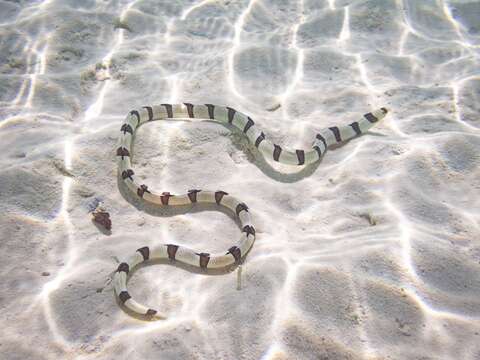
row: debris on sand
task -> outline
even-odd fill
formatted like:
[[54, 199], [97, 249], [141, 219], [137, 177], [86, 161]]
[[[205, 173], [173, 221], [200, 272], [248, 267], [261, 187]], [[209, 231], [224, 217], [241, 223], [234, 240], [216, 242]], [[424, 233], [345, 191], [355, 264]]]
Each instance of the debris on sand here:
[[281, 104], [279, 103], [276, 104], [266, 109], [268, 111], [273, 112], [277, 110], [281, 107]]
[[58, 159], [54, 159], [53, 162], [54, 167], [64, 176], [71, 177], [75, 177], [75, 175], [70, 172], [65, 166], [63, 161]]
[[377, 224], [377, 220], [369, 213], [363, 213], [359, 215], [362, 218], [366, 219], [369, 223], [371, 226], [375, 226]]
[[102, 226], [107, 230], [111, 230], [112, 223], [110, 218], [110, 214], [105, 210], [101, 204], [100, 202], [92, 213], [93, 219], [91, 220]]

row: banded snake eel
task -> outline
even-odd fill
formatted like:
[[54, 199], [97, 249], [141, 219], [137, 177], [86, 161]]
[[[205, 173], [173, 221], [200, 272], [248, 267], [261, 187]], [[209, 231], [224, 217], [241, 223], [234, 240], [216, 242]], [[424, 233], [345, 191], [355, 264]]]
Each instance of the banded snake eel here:
[[119, 176], [128, 189], [146, 202], [160, 206], [179, 206], [197, 203], [207, 203], [225, 207], [234, 213], [241, 225], [242, 233], [240, 240], [224, 254], [211, 254], [204, 252], [197, 252], [188, 248], [172, 244], [163, 244], [153, 248], [145, 247], [139, 248], [130, 258], [119, 264], [113, 279], [114, 290], [119, 302], [134, 314], [151, 319], [165, 318], [166, 316], [134, 300], [130, 295], [127, 288], [128, 275], [141, 263], [150, 260], [167, 260], [176, 261], [203, 269], [222, 269], [239, 264], [252, 247], [255, 240], [255, 229], [252, 223], [247, 205], [223, 191], [189, 190], [186, 194], [174, 195], [168, 192], [158, 193], [150, 189], [136, 178], [131, 162], [134, 134], [140, 126], [151, 121], [167, 119], [186, 119], [191, 118], [213, 120], [220, 123], [230, 124], [245, 134], [248, 138], [265, 157], [281, 163], [293, 165], [307, 165], [318, 161], [330, 146], [347, 140], [366, 132], [387, 114], [387, 109], [383, 108], [364, 115], [360, 120], [345, 126], [333, 126], [322, 130], [317, 134], [311, 150], [290, 150], [270, 142], [250, 117], [232, 108], [210, 104], [200, 105], [186, 104], [163, 104], [155, 106], [145, 106], [129, 113], [120, 129], [121, 135], [116, 153], [118, 164]]

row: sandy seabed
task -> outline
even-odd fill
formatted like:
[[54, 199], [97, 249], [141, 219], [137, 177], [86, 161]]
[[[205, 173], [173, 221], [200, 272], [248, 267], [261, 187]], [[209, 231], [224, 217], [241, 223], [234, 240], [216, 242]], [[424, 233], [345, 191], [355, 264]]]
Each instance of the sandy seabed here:
[[[0, 1], [0, 263], [0, 359], [480, 359], [480, 21], [480, 1], [461, 1], [233, 0], [41, 1]], [[116, 178], [115, 149], [119, 127], [130, 108], [170, 102], [227, 104], [251, 116], [270, 138], [285, 146], [309, 148], [316, 132], [327, 126], [347, 124], [379, 106], [389, 107], [389, 116], [367, 134], [327, 152], [321, 162], [304, 168], [277, 165], [262, 157], [242, 135], [216, 123], [155, 122], [141, 128], [137, 134], [135, 167], [145, 181], [157, 190], [181, 193], [193, 188], [227, 191], [249, 205], [257, 231], [257, 240], [244, 265], [241, 290], [237, 290], [237, 272], [215, 275], [195, 273], [170, 265], [150, 265], [137, 271], [129, 283], [132, 296], [169, 314], [166, 321], [146, 322], [130, 317], [117, 306], [111, 287], [104, 284], [117, 262], [142, 246], [173, 242], [207, 252], [222, 252], [237, 241], [240, 233], [234, 221], [224, 213], [207, 209], [172, 214], [143, 206], [120, 191]], [[100, 200], [109, 212], [114, 226], [110, 235], [92, 224], [89, 212]]]

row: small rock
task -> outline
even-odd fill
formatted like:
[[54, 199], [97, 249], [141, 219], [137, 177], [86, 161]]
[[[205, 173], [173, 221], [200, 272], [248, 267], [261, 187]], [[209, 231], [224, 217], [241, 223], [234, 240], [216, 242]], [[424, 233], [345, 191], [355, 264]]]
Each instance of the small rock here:
[[110, 215], [108, 212], [100, 211], [95, 211], [93, 214], [93, 221], [103, 226], [106, 229], [111, 231], [112, 223], [110, 219]]
[[43, 271], [41, 275], [44, 276], [50, 276], [50, 273], [45, 271], [44, 273]]
[[266, 109], [268, 111], [272, 112], [278, 110], [281, 106], [281, 104], [279, 103], [276, 104]]
[[82, 197], [86, 198], [91, 197], [96, 193], [92, 190], [86, 187], [82, 186], [81, 186], [76, 189], [76, 193]]
[[14, 155], [14, 157], [19, 158], [24, 158], [26, 157], [26, 153], [24, 152], [16, 152]]
[[54, 159], [53, 162], [54, 167], [64, 176], [70, 177], [74, 177], [74, 176], [68, 169], [67, 170], [63, 161], [58, 159]]
[[362, 218], [366, 219], [372, 227], [373, 226], [377, 224], [377, 223], [376, 219], [369, 213], [363, 213], [359, 215]]
[[112, 226], [112, 223], [110, 219], [110, 215], [103, 207], [101, 202], [98, 202], [96, 207], [92, 213], [93, 218], [91, 219], [96, 223], [102, 225], [106, 230], [110, 231]]

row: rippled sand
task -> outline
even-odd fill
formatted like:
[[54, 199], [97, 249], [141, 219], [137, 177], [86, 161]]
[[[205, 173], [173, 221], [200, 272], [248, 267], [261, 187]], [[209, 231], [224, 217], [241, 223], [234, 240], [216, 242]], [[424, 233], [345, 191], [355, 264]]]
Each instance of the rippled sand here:
[[[185, 1], [0, 1], [0, 232], [2, 280], [0, 284], [1, 359], [480, 359], [480, 162], [479, 77], [480, 3], [475, 1], [323, 1], [319, 0]], [[236, 242], [240, 233], [233, 220], [223, 213], [209, 210], [175, 214], [144, 207], [121, 192], [117, 184], [114, 150], [120, 124], [130, 108], [167, 102], [211, 103], [229, 105], [248, 114], [278, 143], [307, 148], [318, 130], [327, 126], [350, 123], [367, 111], [386, 105], [392, 113], [370, 133], [329, 152], [319, 164], [301, 169], [272, 164], [261, 157], [243, 136], [215, 123], [155, 122], [140, 129], [136, 145], [136, 167], [147, 183], [159, 190], [184, 193], [188, 188], [222, 189], [244, 200], [251, 208], [258, 238], [243, 268], [242, 289], [237, 291], [237, 272], [210, 276], [167, 265], [145, 266], [130, 279], [131, 295], [170, 315], [167, 321], [143, 322], [128, 316], [117, 305], [110, 286], [103, 286], [118, 262], [141, 246], [168, 243], [184, 244], [200, 251], [223, 252]], [[89, 210], [102, 200], [113, 221], [113, 233], [105, 234], [91, 222]]]

